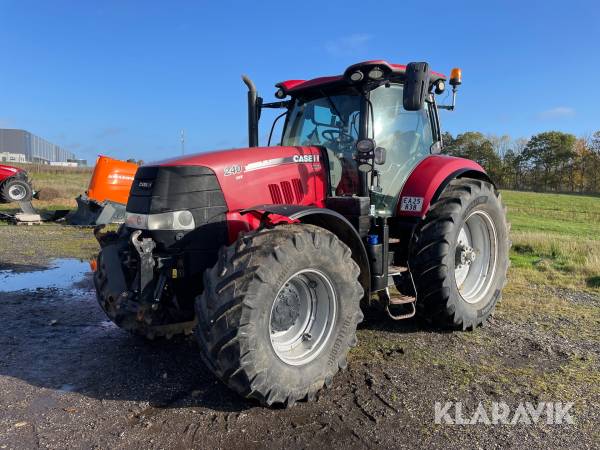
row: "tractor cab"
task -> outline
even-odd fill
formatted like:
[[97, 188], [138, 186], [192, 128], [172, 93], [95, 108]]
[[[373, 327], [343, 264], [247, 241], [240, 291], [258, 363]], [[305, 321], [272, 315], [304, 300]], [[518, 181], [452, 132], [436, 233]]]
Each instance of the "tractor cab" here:
[[[291, 97], [289, 101], [263, 104], [260, 100], [255, 103], [261, 107], [280, 107], [287, 108], [281, 142], [281, 146], [320, 146], [325, 150], [328, 163], [330, 196], [369, 196], [378, 216], [394, 216], [402, 188], [414, 168], [427, 157], [440, 152], [442, 143], [435, 95], [445, 92], [445, 75], [429, 71], [427, 63], [412, 63], [407, 66], [392, 64], [382, 61], [368, 61], [350, 66], [342, 76], [317, 78], [309, 81], [292, 80], [278, 83], [277, 98]], [[460, 82], [460, 69], [454, 69], [451, 81], [454, 93]], [[444, 108], [454, 109], [452, 104]]]
[[[352, 89], [323, 97], [298, 97], [294, 99], [282, 138], [281, 144], [285, 146], [323, 146], [326, 150], [329, 164], [331, 196], [361, 195], [361, 172], [370, 173], [369, 194], [377, 197], [378, 213], [391, 216], [396, 206], [400, 190], [414, 167], [438, 148], [439, 136], [435, 127], [436, 111], [433, 101], [428, 100], [420, 110], [408, 111], [403, 107], [403, 86], [397, 82], [379, 85], [365, 94], [360, 94]], [[368, 162], [361, 166], [357, 143], [365, 144], [368, 151], [373, 151], [374, 167]], [[359, 132], [365, 129], [364, 136]]]

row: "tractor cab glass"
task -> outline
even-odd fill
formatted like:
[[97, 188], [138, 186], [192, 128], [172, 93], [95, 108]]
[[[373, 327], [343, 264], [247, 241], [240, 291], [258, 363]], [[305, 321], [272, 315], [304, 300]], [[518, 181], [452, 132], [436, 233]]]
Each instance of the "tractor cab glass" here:
[[[352, 93], [307, 99], [296, 99], [289, 116], [281, 145], [292, 146], [311, 146], [316, 145], [325, 147], [328, 154], [332, 195], [340, 196], [358, 194], [360, 190], [359, 181], [360, 177], [356, 161], [356, 142], [361, 138], [373, 138], [377, 146], [386, 149], [386, 159], [384, 164], [374, 166], [379, 174], [379, 188], [370, 192], [379, 213], [385, 215], [392, 215], [397, 204], [400, 191], [411, 172], [422, 159], [429, 155], [433, 140], [431, 121], [432, 107], [426, 102], [420, 111], [406, 111], [403, 106], [403, 87], [397, 83], [387, 86], [381, 85], [368, 93], [369, 101], [357, 93]], [[362, 109], [373, 108], [366, 118], [367, 136], [358, 136], [361, 125], [361, 104], [364, 100], [369, 106]]]
[[328, 153], [331, 185], [334, 195], [349, 195], [356, 194], [359, 189], [358, 173], [354, 156], [356, 150], [355, 145], [358, 139], [360, 124], [360, 111], [361, 97], [357, 95], [343, 94], [345, 95], [334, 95], [307, 100], [297, 99], [291, 111], [283, 136], [282, 145], [289, 146], [324, 146]]
[[374, 168], [379, 172], [381, 192], [372, 192], [372, 196], [378, 197], [373, 203], [377, 208], [379, 214], [392, 215], [396, 207], [399, 195], [409, 175], [419, 162], [430, 155], [430, 150], [433, 143], [433, 137], [430, 119], [432, 106], [426, 101], [422, 110], [414, 111], [406, 111], [403, 106], [403, 89], [401, 85], [392, 85], [388, 87], [381, 86], [370, 92], [370, 101], [373, 109], [372, 124], [369, 120], [369, 135], [373, 136], [378, 147], [386, 148], [386, 160], [384, 164]]

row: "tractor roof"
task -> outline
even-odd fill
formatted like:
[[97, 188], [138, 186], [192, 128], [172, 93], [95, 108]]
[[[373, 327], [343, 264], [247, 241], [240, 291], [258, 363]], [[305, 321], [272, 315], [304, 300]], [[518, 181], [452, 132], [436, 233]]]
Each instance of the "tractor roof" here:
[[[376, 66], [383, 70], [389, 77], [397, 79], [403, 79], [406, 69], [406, 65], [392, 64], [384, 60], [373, 60], [362, 62], [349, 66], [342, 75], [320, 77], [308, 80], [288, 80], [276, 84], [277, 87], [283, 90], [285, 94], [294, 95], [306, 90], [317, 88], [351, 85], [350, 74], [359, 70], [366, 72]], [[446, 76], [440, 73], [431, 71], [431, 80], [432, 83], [440, 79], [446, 80]]]

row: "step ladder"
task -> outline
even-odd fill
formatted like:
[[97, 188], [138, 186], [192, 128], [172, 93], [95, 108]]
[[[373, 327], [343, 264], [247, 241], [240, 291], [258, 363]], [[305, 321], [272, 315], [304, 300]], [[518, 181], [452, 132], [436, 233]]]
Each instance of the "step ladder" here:
[[[385, 310], [390, 318], [397, 321], [411, 318], [415, 316], [416, 312], [416, 289], [412, 276], [407, 267], [397, 266], [389, 266], [388, 271], [388, 287], [384, 290], [378, 293], [380, 301], [385, 305]], [[389, 286], [401, 286], [407, 279], [404, 277], [409, 277], [415, 296], [407, 295], [399, 292], [391, 296]], [[395, 310], [403, 310], [407, 310], [404, 312], [398, 312]]]

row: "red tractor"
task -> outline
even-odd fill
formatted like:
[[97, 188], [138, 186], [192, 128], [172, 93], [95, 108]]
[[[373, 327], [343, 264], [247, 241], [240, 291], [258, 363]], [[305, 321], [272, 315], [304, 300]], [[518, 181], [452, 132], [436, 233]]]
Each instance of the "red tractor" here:
[[[249, 148], [195, 154], [139, 167], [127, 203], [126, 222], [117, 233], [96, 234], [102, 246], [94, 279], [99, 302], [110, 319], [124, 329], [149, 338], [195, 332], [203, 360], [219, 379], [241, 395], [268, 404], [290, 405], [299, 400], [312, 399], [346, 365], [348, 350], [357, 344], [356, 329], [363, 316], [361, 309], [376, 293], [391, 317], [398, 319], [418, 316], [439, 326], [468, 331], [483, 324], [492, 313], [506, 280], [509, 245], [505, 215], [499, 193], [483, 168], [473, 161], [441, 155], [442, 139], [437, 110], [454, 108], [455, 90], [461, 82], [460, 69], [454, 69], [449, 81], [453, 88], [452, 105], [437, 105], [435, 95], [445, 91], [446, 76], [429, 70], [428, 63], [391, 64], [381, 60], [352, 64], [342, 75], [277, 83], [276, 102], [265, 104], [248, 78]], [[262, 108], [284, 108], [285, 122], [279, 146], [258, 147], [258, 122]]]
[[32, 187], [28, 179], [27, 174], [24, 170], [16, 167], [0, 164], [0, 203], [27, 202], [31, 200], [34, 194]]

